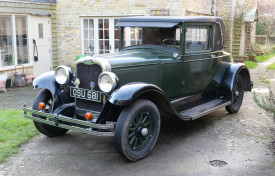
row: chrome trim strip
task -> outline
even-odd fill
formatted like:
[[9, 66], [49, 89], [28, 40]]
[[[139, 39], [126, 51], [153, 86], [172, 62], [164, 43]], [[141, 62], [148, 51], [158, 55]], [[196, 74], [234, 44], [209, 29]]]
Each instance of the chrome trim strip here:
[[76, 62], [76, 65], [81, 63], [88, 64], [99, 64], [97, 65], [101, 66], [102, 70], [102, 72], [109, 71], [107, 72], [111, 72], [111, 67], [110, 63], [106, 60], [104, 58], [100, 57], [92, 56], [94, 57], [88, 56], [81, 58]]
[[[34, 110], [26, 108], [26, 105], [24, 104], [22, 105], [23, 113], [24, 117], [27, 118], [31, 119], [35, 121], [53, 126], [56, 126], [61, 128], [70, 129], [84, 133], [85, 133], [98, 136], [114, 136], [114, 124], [93, 124], [93, 123], [71, 118], [63, 115], [57, 115], [46, 113], [39, 111]], [[58, 121], [62, 121], [76, 124], [88, 127], [89, 128], [75, 126], [71, 125], [64, 124]], [[48, 118], [50, 120], [43, 119], [29, 115], [26, 113], [30, 113]], [[108, 130], [108, 132], [103, 132], [93, 131], [92, 127], [93, 128], [104, 130]]]
[[214, 59], [219, 58], [221, 58], [227, 55], [222, 55], [220, 56], [216, 56], [212, 58], [198, 59], [193, 60], [173, 61], [173, 60], [170, 62], [162, 62], [152, 63], [146, 64], [130, 65], [120, 66], [112, 67], [112, 69], [118, 69], [127, 68], [132, 67], [130, 68], [134, 67], [147, 66], [151, 65], [166, 64], [174, 64], [179, 63], [190, 62], [201, 61]]

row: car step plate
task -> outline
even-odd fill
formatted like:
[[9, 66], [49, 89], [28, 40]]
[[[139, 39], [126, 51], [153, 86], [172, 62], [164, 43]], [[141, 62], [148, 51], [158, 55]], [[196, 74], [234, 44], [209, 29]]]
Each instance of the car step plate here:
[[189, 109], [185, 111], [183, 111], [179, 113], [182, 119], [185, 120], [194, 120], [198, 118], [208, 114], [220, 108], [227, 106], [231, 104], [231, 101], [219, 99], [215, 99], [215, 100], [210, 101], [195, 107]]

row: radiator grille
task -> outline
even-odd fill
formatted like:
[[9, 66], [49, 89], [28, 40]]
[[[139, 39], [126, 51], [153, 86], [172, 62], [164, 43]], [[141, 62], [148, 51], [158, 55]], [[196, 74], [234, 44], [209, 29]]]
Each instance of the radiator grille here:
[[[88, 89], [90, 89], [90, 82], [94, 82], [95, 84], [95, 86], [93, 90], [97, 91], [101, 91], [100, 90], [98, 86], [98, 78], [102, 71], [100, 66], [96, 64], [91, 65], [87, 65], [83, 63], [81, 63], [77, 65], [77, 70], [76, 75], [80, 82], [79, 88]], [[103, 106], [104, 105], [100, 102], [95, 102], [87, 100], [80, 99], [76, 98], [76, 107], [78, 108], [85, 109], [93, 111], [97, 111], [100, 112]]]

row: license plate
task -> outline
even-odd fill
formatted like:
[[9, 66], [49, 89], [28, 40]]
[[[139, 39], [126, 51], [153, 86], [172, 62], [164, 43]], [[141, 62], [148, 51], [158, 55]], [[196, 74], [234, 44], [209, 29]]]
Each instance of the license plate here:
[[96, 91], [85, 89], [70, 87], [70, 96], [73, 97], [81, 99], [89, 100], [92, 101], [101, 102], [101, 92], [97, 91]]

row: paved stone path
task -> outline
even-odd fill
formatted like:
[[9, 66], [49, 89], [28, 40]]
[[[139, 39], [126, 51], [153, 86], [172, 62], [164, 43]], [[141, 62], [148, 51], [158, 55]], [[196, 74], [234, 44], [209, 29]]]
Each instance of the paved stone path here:
[[33, 90], [32, 85], [28, 85], [25, 87], [15, 87], [9, 88], [8, 87], [7, 92], [0, 92], [0, 108], [11, 109], [21, 109], [21, 105], [24, 103], [25, 103], [30, 107], [32, 106], [34, 99], [40, 90], [38, 89], [34, 89]]

